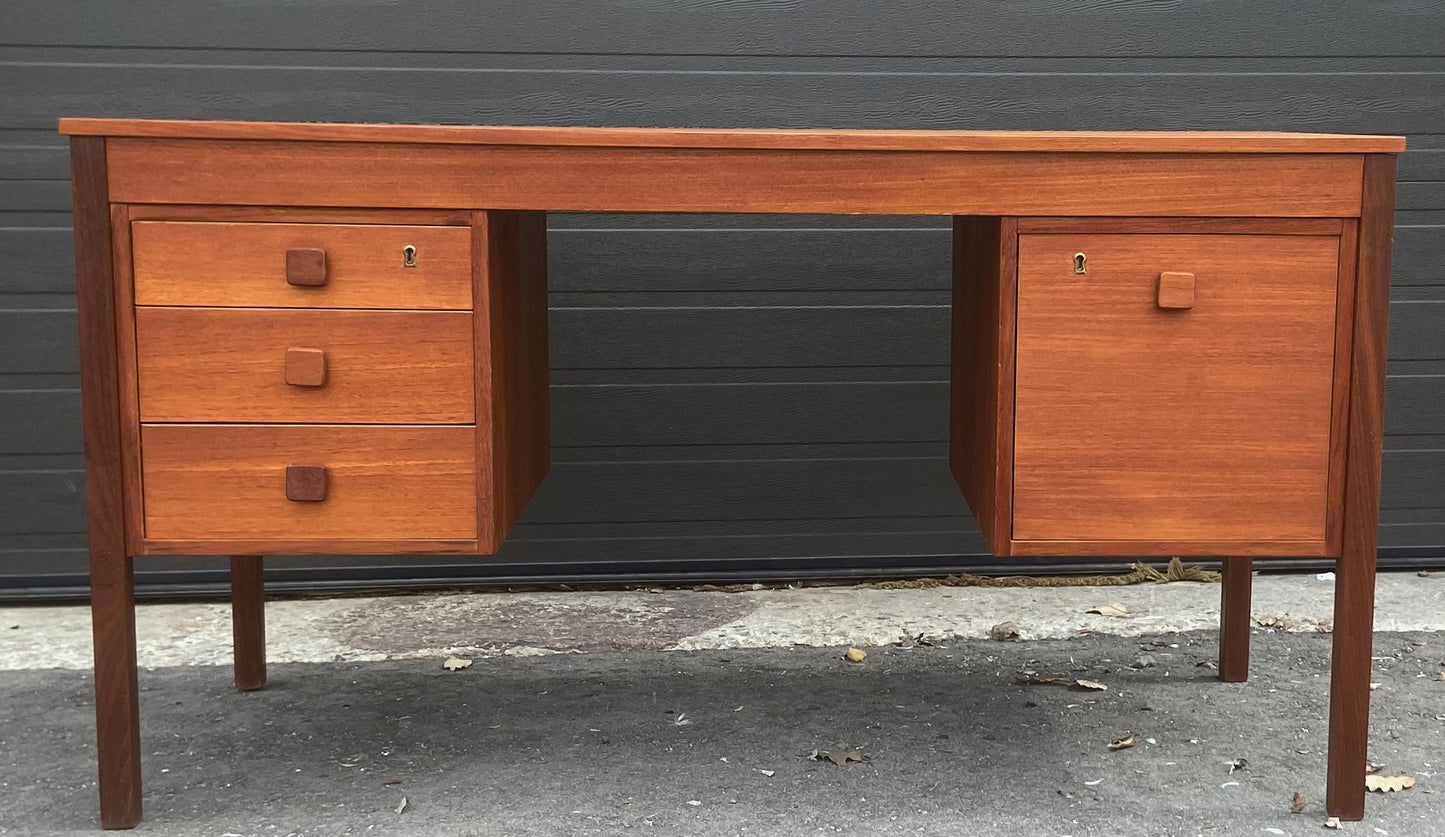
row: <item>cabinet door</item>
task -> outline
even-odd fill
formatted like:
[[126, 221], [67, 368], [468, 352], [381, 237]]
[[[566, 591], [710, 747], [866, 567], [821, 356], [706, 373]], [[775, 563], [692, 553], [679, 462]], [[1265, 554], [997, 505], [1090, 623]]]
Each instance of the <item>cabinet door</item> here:
[[1019, 237], [1013, 523], [1014, 540], [1197, 542], [1301, 542], [1300, 554], [1319, 553], [1326, 531], [1339, 239], [1333, 236], [1279, 235], [1204, 235], [1026, 234]]

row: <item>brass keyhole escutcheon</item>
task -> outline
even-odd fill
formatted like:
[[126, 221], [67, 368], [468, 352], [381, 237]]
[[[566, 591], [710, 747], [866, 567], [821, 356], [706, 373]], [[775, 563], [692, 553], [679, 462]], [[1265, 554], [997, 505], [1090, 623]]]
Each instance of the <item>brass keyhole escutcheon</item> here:
[[1081, 251], [1073, 255], [1073, 273], [1076, 275], [1083, 275], [1087, 273], [1087, 255]]
[[403, 252], [403, 268], [413, 268], [417, 267], [417, 249], [414, 245], [408, 244], [402, 248]]

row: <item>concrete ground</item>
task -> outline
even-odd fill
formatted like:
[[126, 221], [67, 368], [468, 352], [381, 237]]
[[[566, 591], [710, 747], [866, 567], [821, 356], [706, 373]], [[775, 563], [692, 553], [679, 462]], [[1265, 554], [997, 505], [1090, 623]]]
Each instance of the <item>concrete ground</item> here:
[[[1274, 627], [1255, 631], [1252, 682], [1221, 684], [1212, 669], [1218, 586], [1186, 583], [1119, 588], [895, 590], [824, 588], [737, 593], [647, 592], [490, 594], [276, 602], [270, 606], [271, 685], [260, 693], [236, 694], [223, 665], [230, 643], [223, 607], [190, 604], [145, 606], [140, 616], [146, 818], [139, 832], [172, 835], [529, 835], [637, 833], [666, 835], [941, 834], [955, 835], [1297, 835], [1322, 833], [1331, 584], [1311, 576], [1257, 578], [1255, 614]], [[0, 834], [53, 835], [93, 831], [96, 820], [87, 619], [83, 608], [0, 607]], [[1419, 784], [1401, 793], [1371, 796], [1366, 822], [1345, 825], [1342, 834], [1445, 835], [1445, 800], [1436, 775], [1445, 755], [1445, 579], [1382, 576], [1370, 757], [1389, 774], [1410, 774]], [[1104, 692], [1028, 680], [1055, 674], [1101, 682]], [[815, 750], [857, 750], [863, 761], [842, 766], [811, 757]], [[1023, 641], [984, 640], [989, 626], [1007, 620], [1017, 624]], [[1124, 605], [1124, 618], [1082, 613], [1105, 603]], [[441, 660], [453, 654], [475, 661], [468, 669], [444, 671]], [[849, 643], [869, 651], [861, 664], [841, 659]], [[1111, 752], [1109, 742], [1132, 732], [1138, 744]], [[1305, 798], [1303, 813], [1289, 813], [1295, 792]]]

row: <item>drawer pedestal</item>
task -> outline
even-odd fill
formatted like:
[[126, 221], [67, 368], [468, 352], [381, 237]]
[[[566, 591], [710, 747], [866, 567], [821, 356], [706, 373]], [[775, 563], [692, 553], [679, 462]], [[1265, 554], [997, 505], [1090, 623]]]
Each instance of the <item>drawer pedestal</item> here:
[[[128, 547], [131, 554], [262, 554], [493, 553], [539, 483], [548, 465], [545, 220], [542, 212], [475, 211], [444, 224], [418, 224], [409, 213], [375, 214], [359, 224], [334, 211], [256, 209], [256, 219], [219, 220], [206, 208], [149, 206], [136, 221], [123, 204], [112, 212], [119, 338], [123, 350], [118, 395], [128, 455], [123, 462]], [[299, 491], [300, 468], [312, 468], [326, 491]]]
[[1128, 220], [1094, 222], [1088, 231], [1070, 230], [1069, 219], [958, 219], [955, 269], [953, 418], [950, 463], [996, 555], [1338, 555], [1345, 440], [1340, 417], [1348, 400], [1348, 381], [1337, 371], [1347, 366], [1352, 340], [1349, 305], [1354, 297], [1354, 222], [1283, 226], [1266, 221], [1218, 223], [1214, 233], [1168, 234], [1165, 222], [1134, 233]]

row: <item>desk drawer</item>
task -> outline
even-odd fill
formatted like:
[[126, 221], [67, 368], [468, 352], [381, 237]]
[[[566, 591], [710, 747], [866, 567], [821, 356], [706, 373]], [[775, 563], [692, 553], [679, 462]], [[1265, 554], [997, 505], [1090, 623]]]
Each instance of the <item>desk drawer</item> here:
[[475, 431], [473, 427], [142, 425], [141, 442], [145, 537], [160, 540], [352, 540], [475, 539], [478, 535]]
[[[1024, 234], [1018, 240], [1017, 336], [1012, 538], [1019, 540], [1192, 542], [1251, 541], [1319, 543], [1326, 537], [1339, 238], [1325, 235], [1138, 235]], [[1076, 270], [1076, 254], [1084, 254], [1084, 273]]]
[[472, 314], [466, 312], [362, 311], [143, 307], [136, 310], [139, 407], [142, 422], [317, 422], [340, 423], [473, 423], [474, 410]]
[[135, 301], [138, 305], [376, 308], [380, 309], [471, 309], [470, 229], [466, 227], [269, 223], [139, 221], [132, 224]]

